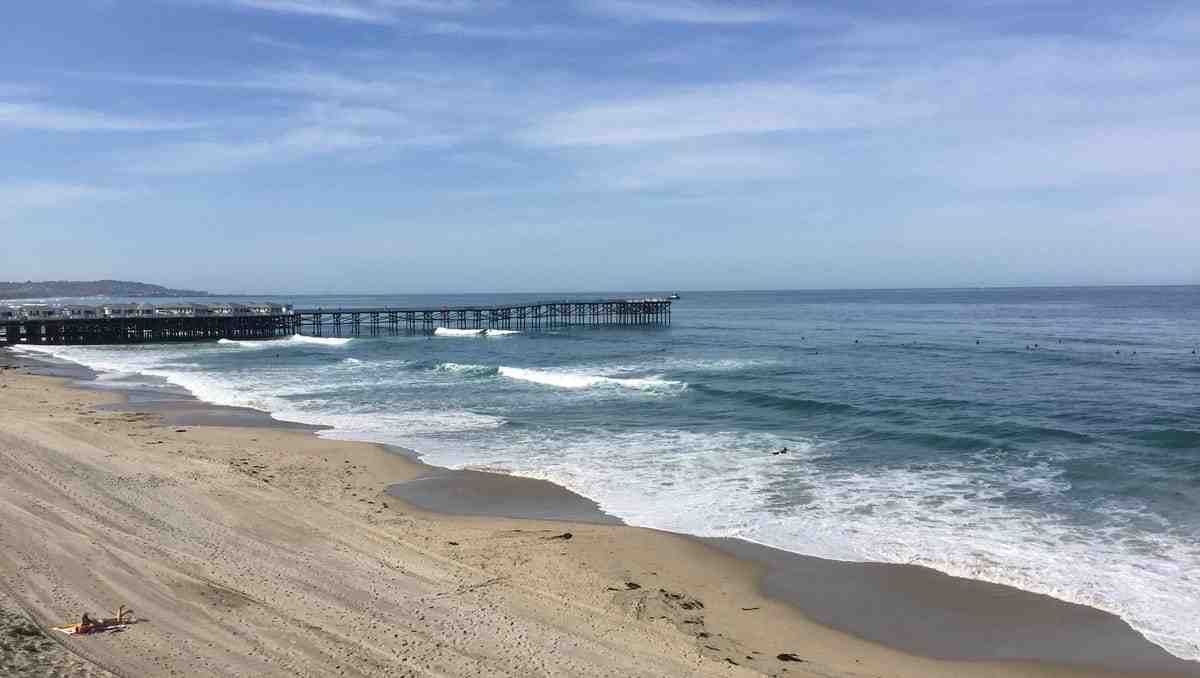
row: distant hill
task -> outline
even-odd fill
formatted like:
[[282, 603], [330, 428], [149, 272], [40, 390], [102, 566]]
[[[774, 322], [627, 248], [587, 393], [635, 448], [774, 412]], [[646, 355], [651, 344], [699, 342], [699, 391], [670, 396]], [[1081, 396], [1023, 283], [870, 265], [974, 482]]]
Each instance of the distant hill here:
[[118, 297], [186, 297], [207, 296], [208, 292], [194, 290], [174, 289], [152, 284], [128, 281], [108, 280], [89, 281], [0, 282], [0, 299], [13, 299], [59, 297], [107, 296]]

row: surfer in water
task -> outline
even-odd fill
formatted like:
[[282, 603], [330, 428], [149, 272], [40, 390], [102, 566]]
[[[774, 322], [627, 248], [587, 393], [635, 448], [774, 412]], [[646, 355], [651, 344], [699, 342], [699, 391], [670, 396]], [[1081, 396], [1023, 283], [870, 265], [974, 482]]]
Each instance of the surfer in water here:
[[772, 455], [775, 456], [779, 455], [786, 454], [789, 452], [788, 448], [785, 446], [780, 449], [780, 450], [772, 452]]

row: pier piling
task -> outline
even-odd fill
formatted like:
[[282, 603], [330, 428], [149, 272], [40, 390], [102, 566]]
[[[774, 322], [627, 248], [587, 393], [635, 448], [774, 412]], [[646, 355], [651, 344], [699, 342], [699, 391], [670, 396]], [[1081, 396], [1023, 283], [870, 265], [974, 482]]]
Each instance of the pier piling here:
[[266, 339], [296, 334], [312, 336], [362, 336], [364, 324], [370, 336], [432, 333], [438, 328], [534, 332], [581, 326], [669, 326], [671, 322], [671, 300], [659, 298], [638, 299], [567, 300], [508, 305], [439, 307], [435, 309], [380, 307], [376, 308], [296, 309], [281, 306], [268, 313], [209, 314], [198, 304], [191, 313], [147, 314], [134, 317], [110, 317], [103, 314], [103, 307], [72, 307], [80, 315], [0, 319], [0, 344], [118, 344], [235, 339]]

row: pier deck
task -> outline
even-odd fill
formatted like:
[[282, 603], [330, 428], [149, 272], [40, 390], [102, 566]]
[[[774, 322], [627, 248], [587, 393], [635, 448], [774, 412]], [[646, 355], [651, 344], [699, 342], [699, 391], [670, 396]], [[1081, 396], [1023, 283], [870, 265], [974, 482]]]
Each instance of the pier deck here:
[[146, 315], [138, 317], [47, 317], [0, 320], [0, 344], [113, 344], [230, 339], [266, 339], [300, 334], [310, 336], [369, 336], [432, 333], [438, 328], [477, 330], [489, 329], [534, 332], [576, 326], [665, 326], [671, 323], [671, 300], [660, 298], [637, 299], [561, 300], [509, 305], [470, 306], [443, 306], [435, 308], [298, 308], [272, 314], [221, 315], [198, 312], [192, 315]]

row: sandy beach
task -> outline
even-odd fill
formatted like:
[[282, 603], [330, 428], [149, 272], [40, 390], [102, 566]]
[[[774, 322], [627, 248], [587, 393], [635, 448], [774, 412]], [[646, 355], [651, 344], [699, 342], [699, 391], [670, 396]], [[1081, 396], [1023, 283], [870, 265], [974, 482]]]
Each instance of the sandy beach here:
[[[375, 444], [327, 441], [302, 428], [262, 426], [252, 415], [242, 421], [129, 403], [118, 393], [74, 388], [68, 379], [0, 369], [0, 585], [6, 630], [72, 622], [84, 611], [106, 615], [124, 603], [141, 620], [122, 633], [78, 638], [43, 636], [29, 650], [0, 652], [4, 675], [423, 676], [1009, 676], [1200, 675], [1195, 664], [1174, 659], [1105, 613], [923, 570], [836, 564], [616, 524], [581, 499], [537, 481], [454, 475]], [[931, 634], [918, 629], [948, 621], [962, 632]], [[932, 599], [945, 614], [909, 614]], [[481, 502], [510, 517], [471, 514]]]

